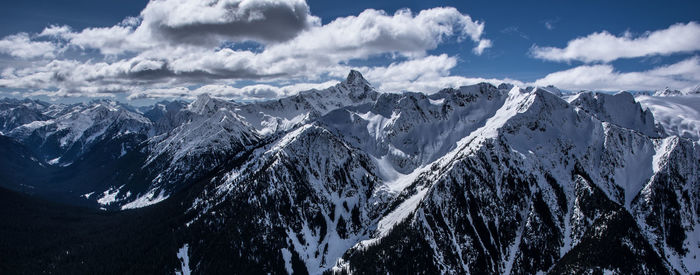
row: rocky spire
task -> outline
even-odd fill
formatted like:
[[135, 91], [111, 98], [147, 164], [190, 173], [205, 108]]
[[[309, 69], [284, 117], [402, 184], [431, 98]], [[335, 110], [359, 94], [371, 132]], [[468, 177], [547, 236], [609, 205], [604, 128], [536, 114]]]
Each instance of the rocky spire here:
[[360, 72], [355, 70], [351, 70], [346, 79], [345, 83], [350, 86], [361, 86], [359, 87], [366, 86], [364, 85], [370, 86], [368, 81], [364, 78]]

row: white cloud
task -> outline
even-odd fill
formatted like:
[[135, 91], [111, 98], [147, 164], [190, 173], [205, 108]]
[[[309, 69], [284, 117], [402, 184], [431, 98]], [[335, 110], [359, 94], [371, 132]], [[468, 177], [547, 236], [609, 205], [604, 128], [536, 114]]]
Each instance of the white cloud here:
[[461, 13], [455, 8], [448, 7], [423, 10], [416, 14], [407, 9], [399, 10], [391, 16], [383, 11], [368, 9], [356, 16], [338, 18], [328, 24], [312, 28], [287, 43], [275, 45], [266, 50], [265, 54], [278, 58], [323, 55], [335, 62], [364, 58], [383, 53], [396, 53], [406, 56], [423, 56], [427, 50], [435, 49], [447, 37], [456, 36], [460, 39], [468, 38], [478, 43], [475, 52], [481, 53], [484, 49], [491, 46], [490, 41], [482, 38], [484, 23], [472, 20], [470, 16]]
[[18, 34], [6, 36], [0, 40], [0, 53], [7, 54], [15, 57], [24, 58], [35, 58], [40, 57], [49, 58], [53, 58], [57, 49], [56, 45], [54, 43], [46, 41], [31, 41], [29, 34], [25, 33], [18, 33]]
[[302, 0], [212, 0], [207, 1], [195, 0], [163, 0], [150, 2], [141, 13], [143, 21], [136, 32], [146, 32], [157, 38], [164, 38], [177, 43], [200, 44], [217, 46], [223, 40], [234, 41], [253, 40], [265, 43], [289, 40], [308, 27], [319, 24], [320, 19], [311, 15], [307, 3]]
[[190, 89], [186, 87], [162, 88], [144, 89], [144, 90], [132, 93], [127, 98], [133, 100], [148, 98], [178, 98], [193, 99], [202, 94], [208, 94], [217, 97], [227, 98], [239, 100], [255, 100], [276, 98], [293, 95], [299, 92], [314, 89], [323, 89], [335, 85], [337, 81], [328, 81], [320, 83], [299, 83], [290, 85], [276, 86], [265, 84], [258, 84], [246, 86], [240, 88], [224, 84], [213, 84], [207, 85], [194, 89]]
[[[23, 43], [10, 54], [20, 56], [45, 57], [42, 61], [5, 69], [0, 77], [0, 88], [29, 90], [45, 94], [53, 91], [58, 96], [113, 93], [134, 94], [133, 98], [149, 97], [143, 93], [152, 93], [159, 96], [203, 92], [234, 95], [241, 98], [275, 97], [287, 94], [300, 86], [289, 85], [275, 88], [266, 83], [322, 83], [330, 77], [342, 78], [350, 68], [347, 63], [375, 57], [407, 61], [387, 67], [379, 66], [371, 70], [397, 71], [402, 66], [422, 66], [419, 81], [439, 83], [457, 63], [457, 59], [446, 55], [426, 56], [428, 51], [433, 50], [449, 38], [474, 44], [473, 53], [478, 55], [491, 46], [491, 41], [483, 37], [485, 24], [451, 7], [429, 9], [414, 13], [407, 9], [400, 10], [393, 14], [370, 9], [355, 16], [340, 17], [323, 26], [319, 18], [312, 15], [304, 0], [151, 0], [138, 17], [128, 17], [114, 26], [87, 28], [77, 31], [68, 26], [51, 25], [35, 37], [54, 41], [35, 41], [27, 34], [18, 34]], [[222, 47], [223, 43], [232, 44], [253, 40], [261, 46], [254, 50], [245, 50]], [[65, 49], [78, 54], [88, 53], [88, 60], [56, 59]], [[258, 84], [236, 89], [227, 85], [240, 80], [254, 81]], [[387, 88], [401, 88], [395, 80], [392, 85], [386, 84]], [[93, 50], [98, 50], [103, 55], [103, 59], [94, 56]], [[184, 90], [176, 87], [201, 87], [194, 90]], [[39, 46], [47, 47], [39, 52]], [[451, 83], [459, 82], [452, 78]], [[305, 87], [317, 87], [309, 84]]]
[[371, 83], [377, 83], [378, 89], [387, 92], [414, 91], [418, 92], [433, 93], [445, 88], [455, 88], [466, 85], [470, 85], [485, 82], [491, 83], [495, 85], [505, 82], [523, 86], [522, 82], [511, 79], [491, 79], [475, 77], [451, 76], [449, 71], [457, 65], [457, 59], [444, 54], [437, 56], [428, 56], [421, 58], [397, 63], [393, 63], [386, 67], [365, 67], [359, 69]]
[[534, 85], [542, 86], [551, 85], [570, 90], [603, 90], [607, 91], [626, 90], [654, 90], [665, 87], [669, 87], [674, 89], [687, 90], [691, 89], [700, 83], [700, 58], [696, 56], [670, 65], [658, 67], [650, 70], [637, 72], [620, 72], [615, 70], [612, 66], [607, 64], [601, 65], [584, 65], [562, 71], [551, 73], [544, 77], [534, 82]]
[[393, 63], [386, 67], [363, 68], [359, 71], [365, 71], [365, 77], [371, 80], [381, 83], [380, 88], [384, 90], [396, 90], [397, 84], [402, 83], [407, 83], [429, 79], [433, 79], [449, 75], [449, 71], [456, 66], [458, 60], [445, 54], [437, 56], [428, 56], [423, 58], [406, 61], [398, 63]]
[[490, 48], [492, 45], [491, 41], [486, 39], [481, 39], [483, 40], [480, 40], [477, 46], [477, 47], [474, 48], [473, 51], [476, 55], [481, 55], [486, 48]]
[[138, 17], [128, 17], [118, 24], [110, 27], [87, 28], [75, 33], [70, 27], [53, 25], [43, 30], [39, 35], [57, 37], [67, 40], [75, 47], [97, 49], [104, 55], [115, 55], [127, 52], [137, 53], [147, 50], [167, 47], [190, 46], [199, 46], [211, 49], [218, 47], [222, 42], [229, 41], [239, 42], [249, 40], [265, 43], [276, 43], [291, 39], [307, 28], [320, 24], [320, 19], [310, 14], [309, 8], [305, 1], [299, 0], [211, 0], [207, 1], [193, 0], [161, 0], [150, 1]]
[[677, 53], [686, 53], [700, 50], [700, 25], [696, 22], [690, 22], [686, 24], [675, 24], [666, 29], [648, 32], [635, 38], [631, 33], [626, 33], [622, 36], [616, 36], [606, 31], [596, 33], [569, 41], [565, 48], [547, 47], [534, 46], [531, 50], [533, 56], [540, 59], [555, 61], [571, 61], [576, 60], [588, 63], [593, 62], [608, 62], [622, 58], [631, 58], [658, 55], [667, 55]]
[[136, 48], [132, 38], [130, 37], [133, 31], [132, 27], [126, 26], [117, 25], [107, 28], [87, 28], [78, 33], [65, 33], [61, 36], [69, 40], [71, 44], [82, 48], [88, 48], [99, 49], [103, 54], [110, 55], [118, 54], [123, 52], [126, 50], [132, 50]]
[[45, 37], [47, 36], [49, 37], [62, 38], [63, 36], [72, 32], [72, 29], [68, 26], [64, 25], [62, 26], [56, 25], [52, 25], [50, 26], [45, 28], [42, 32], [37, 35], [41, 37]]
[[[206, 93], [217, 96], [238, 99], [250, 99], [273, 98], [290, 95], [303, 90], [325, 88], [334, 85], [338, 81], [329, 81], [317, 83], [304, 82], [281, 86], [262, 83], [239, 88], [216, 82], [226, 82], [225, 77], [216, 77], [217, 71], [227, 71], [227, 65], [232, 65], [231, 70], [249, 65], [238, 65], [234, 59], [239, 58], [240, 54], [232, 54], [230, 58], [224, 54], [197, 60], [207, 65], [199, 64], [191, 60], [183, 60], [181, 65], [179, 60], [167, 61], [137, 57], [112, 63], [100, 62], [95, 63], [60, 60], [55, 60], [44, 65], [20, 70], [5, 70], [0, 81], [0, 87], [32, 89], [42, 91], [41, 95], [51, 95], [58, 97], [103, 95], [107, 93], [126, 93], [130, 99], [149, 98], [172, 98], [177, 97], [192, 98], [199, 94]], [[522, 85], [522, 82], [506, 79], [491, 79], [450, 76], [450, 72], [457, 64], [457, 58], [443, 54], [436, 56], [427, 56], [390, 64], [386, 66], [364, 67], [358, 68], [379, 90], [389, 92], [410, 91], [435, 92], [443, 88], [474, 84], [481, 82], [489, 82], [495, 84], [506, 82]], [[324, 69], [331, 76], [341, 80], [352, 67], [345, 65], [336, 65]], [[204, 73], [209, 83], [192, 90], [182, 87], [196, 85], [200, 75]], [[219, 69], [211, 72], [199, 71], [202, 67]], [[192, 58], [202, 57], [193, 53]], [[161, 75], [169, 75], [168, 81]], [[243, 63], [250, 62], [242, 59]]]
[[22, 69], [4, 70], [0, 81], [0, 87], [14, 89], [43, 90], [47, 91], [54, 90], [60, 91], [62, 95], [79, 94], [84, 97], [86, 92], [99, 93], [122, 93], [132, 91], [134, 87], [153, 84], [152, 80], [140, 75], [146, 71], [149, 64], [141, 66], [138, 60], [129, 60], [112, 63], [100, 62], [95, 63], [89, 62], [81, 62], [73, 60], [55, 60], [48, 62], [38, 63], [34, 66]]

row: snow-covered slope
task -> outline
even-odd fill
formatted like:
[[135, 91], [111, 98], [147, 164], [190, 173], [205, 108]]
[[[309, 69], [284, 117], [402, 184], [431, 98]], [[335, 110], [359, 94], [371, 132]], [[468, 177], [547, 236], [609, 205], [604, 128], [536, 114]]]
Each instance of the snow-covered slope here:
[[[179, 110], [167, 123], [174, 121], [180, 121], [178, 126], [162, 134], [153, 137], [148, 140], [146, 150], [148, 155], [142, 167], [147, 173], [150, 181], [149, 185], [131, 197], [127, 196], [122, 203], [122, 209], [127, 209], [147, 206], [161, 201], [167, 198], [171, 193], [220, 165], [226, 158], [235, 155], [260, 141], [260, 137], [256, 134], [254, 130], [241, 116], [234, 112], [236, 103], [214, 98], [207, 95], [201, 95], [184, 109]], [[121, 193], [130, 192], [125, 190]]]
[[446, 89], [429, 96], [417, 93], [389, 94], [381, 94], [376, 102], [354, 108], [338, 109], [320, 120], [334, 129], [354, 146], [361, 148], [372, 155], [379, 166], [385, 179], [390, 180], [400, 174], [406, 174], [439, 158], [456, 146], [456, 142], [484, 124], [487, 119], [494, 115], [505, 99], [504, 92], [489, 84], [480, 84], [457, 89]]
[[[231, 262], [240, 262], [239, 270], [250, 269], [274, 273], [286, 266], [292, 266], [294, 261], [300, 261], [301, 266], [294, 266], [295, 270], [317, 274], [332, 266], [342, 254], [360, 240], [368, 236], [371, 225], [380, 213], [382, 203], [381, 196], [373, 197], [373, 190], [380, 180], [376, 177], [376, 170], [368, 156], [362, 152], [349, 146], [322, 126], [312, 123], [296, 128], [273, 142], [254, 150], [241, 165], [212, 179], [213, 185], [199, 196], [189, 210], [193, 217], [186, 225], [201, 236], [220, 235], [225, 239], [202, 239], [194, 250], [197, 259], [209, 259], [210, 265], [201, 267], [197, 271], [207, 273]], [[230, 258], [226, 260], [216, 258], [214, 250], [205, 249], [223, 241], [230, 243]], [[221, 235], [223, 231], [236, 233]], [[255, 236], [247, 236], [251, 232], [256, 232]], [[259, 248], [251, 252], [250, 246]], [[246, 258], [257, 258], [247, 262]]]

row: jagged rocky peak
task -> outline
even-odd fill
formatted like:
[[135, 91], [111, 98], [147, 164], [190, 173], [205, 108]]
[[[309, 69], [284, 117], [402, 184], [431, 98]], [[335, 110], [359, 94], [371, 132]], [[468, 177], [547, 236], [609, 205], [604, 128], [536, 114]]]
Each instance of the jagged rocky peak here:
[[502, 84], [498, 85], [498, 89], [500, 90], [504, 90], [508, 91], [512, 89], [514, 86], [513, 84], [509, 83], [500, 83]]
[[550, 93], [561, 97], [563, 94], [559, 89], [552, 85], [549, 85], [544, 87], [540, 86], [530, 86], [524, 89], [527, 92], [533, 92], [538, 90]]
[[92, 117], [97, 120], [101, 120], [105, 119], [114, 114], [121, 111], [122, 108], [112, 101], [102, 100], [97, 101], [91, 101], [84, 109], [79, 112], [73, 113], [73, 116], [76, 117], [80, 115], [88, 115]]
[[677, 96], [684, 95], [681, 91], [668, 88], [662, 89], [664, 90], [659, 90], [654, 93], [654, 96]]
[[22, 99], [10, 98], [4, 98], [0, 100], [0, 110], [4, 110], [8, 108], [14, 108], [23, 106], [24, 107], [35, 109], [42, 109], [46, 108], [51, 105], [51, 104], [38, 100], [34, 100], [27, 98]]
[[483, 82], [475, 84], [462, 86], [458, 88], [445, 88], [430, 96], [433, 99], [441, 97], [451, 98], [478, 97], [484, 95], [488, 97], [501, 94], [505, 92], [506, 93], [510, 90], [516, 86], [509, 84], [502, 84], [497, 87], [489, 83]]
[[546, 91], [553, 94], [558, 96], [562, 96], [563, 94], [558, 88], [552, 85], [549, 85], [545, 87], [538, 87], [538, 88]]
[[697, 85], [696, 87], [688, 89], [684, 91], [673, 89], [666, 87], [665, 89], [656, 91], [653, 94], [653, 96], [663, 97], [670, 96], [678, 96], [695, 95], [700, 94], [700, 85]]
[[9, 98], [0, 99], [0, 131], [6, 133], [22, 125], [36, 121], [44, 121], [51, 118], [44, 113], [50, 104], [28, 99], [21, 100]]
[[76, 119], [80, 119], [84, 120], [86, 119], [95, 123], [106, 123], [108, 124], [114, 121], [129, 120], [136, 120], [143, 124], [151, 124], [148, 120], [136, 111], [133, 107], [108, 99], [91, 100], [88, 104], [82, 104], [75, 106], [72, 111], [61, 117], [56, 118], [57, 120]]
[[340, 83], [340, 86], [343, 86], [349, 90], [351, 99], [356, 100], [363, 100], [369, 97], [375, 99], [377, 93], [372, 85], [364, 78], [360, 72], [355, 70], [351, 70], [346, 79], [345, 82]]
[[196, 98], [188, 107], [190, 110], [196, 113], [201, 113], [199, 112], [203, 111], [208, 108], [215, 107], [210, 105], [210, 102], [212, 102], [212, 99], [210, 95], [205, 93], [205, 94], [198, 95]]
[[363, 76], [360, 72], [355, 70], [351, 70], [348, 75], [346, 79], [345, 84], [349, 85], [350, 86], [358, 86], [362, 87], [367, 86], [371, 86], [370, 84]]
[[479, 94], [483, 94], [489, 92], [494, 92], [499, 89], [489, 83], [483, 82], [480, 83], [472, 85], [462, 86], [458, 90], [463, 93]]
[[85, 104], [81, 103], [82, 109], [89, 110], [93, 110], [101, 112], [114, 112], [121, 111], [138, 112], [135, 108], [127, 104], [124, 104], [120, 102], [116, 101], [112, 99], [95, 99]]
[[210, 96], [210, 95], [206, 93], [204, 94], [198, 95], [196, 99], [187, 108], [194, 113], [202, 115], [211, 114], [215, 113], [223, 108], [231, 109], [230, 108], [235, 103], [224, 100], [215, 98]]
[[654, 117], [651, 111], [643, 109], [640, 104], [636, 101], [633, 95], [625, 91], [614, 94], [586, 92], [581, 92], [570, 100], [571, 104], [584, 110], [600, 120], [609, 122], [620, 126], [626, 128], [638, 131], [648, 136], [657, 137], [661, 135], [655, 125]]
[[114, 106], [118, 105], [118, 102], [115, 101], [110, 99], [104, 98], [100, 98], [98, 99], [94, 99], [90, 101], [89, 101], [88, 105], [101, 105]]
[[188, 103], [183, 101], [176, 100], [174, 101], [161, 101], [153, 105], [145, 106], [138, 108], [140, 112], [142, 112], [144, 116], [150, 119], [151, 121], [156, 122], [168, 114], [174, 114], [187, 107]]

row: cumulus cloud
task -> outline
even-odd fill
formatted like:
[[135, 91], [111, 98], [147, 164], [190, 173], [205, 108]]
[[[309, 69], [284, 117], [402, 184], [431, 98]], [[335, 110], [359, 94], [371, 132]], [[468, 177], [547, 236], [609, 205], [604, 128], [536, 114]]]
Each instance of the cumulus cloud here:
[[128, 68], [127, 64], [116, 64], [112, 65], [105, 63], [83, 63], [73, 60], [53, 60], [53, 61], [36, 66], [20, 69], [10, 69], [4, 70], [0, 79], [0, 88], [25, 89], [41, 93], [37, 95], [43, 95], [52, 94], [59, 97], [74, 96], [105, 96], [109, 94], [130, 92], [132, 86], [139, 85], [130, 81], [122, 81], [114, 80], [106, 81], [100, 80], [106, 75], [119, 73]]
[[88, 48], [95, 49], [106, 55], [115, 55], [128, 52], [137, 53], [150, 49], [177, 46], [199, 46], [211, 49], [226, 41], [256, 41], [262, 43], [277, 43], [291, 39], [304, 30], [320, 24], [320, 19], [312, 15], [306, 2], [302, 0], [210, 0], [206, 1], [192, 0], [151, 0], [138, 17], [128, 17], [118, 24], [110, 27], [96, 27], [74, 32], [67, 26], [49, 26], [41, 32], [39, 36], [51, 36], [61, 38], [82, 49]]
[[76, 33], [63, 33], [61, 37], [68, 39], [72, 45], [82, 48], [86, 48], [99, 49], [104, 54], [112, 55], [121, 53], [128, 49], [134, 49], [135, 47], [133, 40], [129, 37], [132, 32], [132, 28], [128, 26], [117, 25], [109, 28], [88, 28]]
[[[493, 44], [483, 36], [485, 24], [449, 7], [427, 9], [415, 13], [405, 8], [392, 14], [378, 10], [368, 9], [355, 16], [341, 17], [323, 25], [318, 17], [312, 15], [304, 0], [151, 0], [138, 17], [128, 17], [114, 26], [75, 30], [69, 26], [50, 25], [37, 35], [21, 34], [4, 38], [13, 43], [0, 44], [0, 52], [23, 58], [45, 58], [40, 61], [4, 69], [0, 79], [0, 88], [28, 90], [44, 95], [65, 96], [81, 96], [125, 93], [130, 98], [149, 97], [148, 92], [157, 97], [206, 93], [249, 99], [282, 96], [303, 87], [317, 87], [314, 83], [327, 83], [328, 78], [342, 78], [350, 68], [347, 63], [376, 57], [406, 62], [369, 68], [374, 71], [399, 71], [402, 66], [421, 66], [423, 70], [417, 79], [426, 83], [449, 75], [449, 70], [457, 64], [457, 58], [444, 55], [427, 57], [427, 52], [435, 49], [448, 39], [473, 44], [473, 53], [479, 55]], [[78, 55], [85, 54], [83, 60], [61, 59], [63, 51], [70, 51]], [[253, 50], [241, 49], [235, 45], [251, 40], [260, 46]], [[240, 88], [230, 85], [239, 81], [258, 83]], [[276, 87], [268, 83], [298, 83], [308, 84]], [[405, 88], [400, 86], [386, 84], [386, 88]], [[103, 55], [95, 57], [95, 50]], [[200, 87], [194, 89], [180, 87]]]
[[162, 98], [178, 98], [193, 99], [202, 94], [207, 94], [218, 97], [229, 98], [239, 100], [256, 100], [276, 98], [297, 94], [298, 92], [314, 89], [321, 89], [329, 87], [336, 84], [336, 80], [318, 83], [298, 83], [290, 85], [276, 86], [265, 84], [257, 84], [245, 86], [240, 88], [224, 84], [212, 84], [192, 89], [186, 87], [160, 88], [145, 89], [137, 92], [131, 93], [127, 98], [131, 100], [149, 98], [149, 99]]
[[248, 0], [213, 0], [203, 1], [181, 0], [160, 0], [150, 2], [141, 13], [143, 21], [136, 32], [147, 32], [159, 38], [163, 38], [179, 43], [216, 45], [219, 41], [226, 40], [232, 41], [253, 40], [261, 42], [279, 42], [291, 39], [300, 32], [312, 26], [320, 23], [320, 19], [311, 15], [308, 5], [302, 0], [268, 0], [264, 1]]
[[429, 56], [397, 63], [393, 63], [385, 67], [363, 67], [357, 69], [371, 82], [377, 84], [379, 90], [388, 92], [411, 91], [430, 93], [436, 92], [445, 88], [455, 88], [466, 85], [470, 85], [485, 82], [491, 83], [497, 85], [505, 82], [523, 86], [523, 82], [511, 79], [492, 79], [475, 77], [451, 76], [449, 71], [457, 65], [457, 58], [442, 54], [437, 56]]
[[449, 75], [449, 71], [457, 65], [457, 59], [444, 54], [437, 56], [430, 56], [398, 63], [393, 63], [386, 67], [362, 68], [361, 71], [365, 71], [365, 76], [369, 79], [377, 81], [381, 84], [380, 88], [384, 90], [403, 90], [397, 89], [401, 83], [407, 83], [419, 81], [427, 79], [435, 79], [444, 76]]
[[396, 53], [407, 56], [424, 55], [427, 50], [435, 49], [446, 37], [457, 36], [459, 40], [468, 38], [478, 44], [475, 51], [479, 53], [491, 46], [490, 41], [482, 38], [485, 23], [472, 20], [470, 16], [461, 13], [455, 8], [448, 7], [423, 10], [416, 14], [407, 9], [399, 10], [392, 15], [380, 10], [368, 9], [356, 16], [338, 18], [328, 24], [310, 29], [302, 33], [290, 42], [270, 47], [265, 53], [278, 57], [324, 55], [334, 60], [340, 61], [359, 58], [366, 58], [373, 55], [384, 53]]
[[588, 63], [593, 62], [609, 62], [622, 58], [631, 58], [658, 55], [667, 55], [677, 53], [686, 53], [700, 50], [700, 25], [696, 22], [682, 23], [672, 25], [665, 29], [645, 33], [636, 37], [628, 32], [621, 36], [616, 36], [606, 31], [594, 33], [584, 37], [577, 38], [568, 42], [565, 48], [534, 46], [531, 50], [532, 55], [536, 58], [553, 61], [571, 61], [576, 60]]
[[481, 55], [485, 49], [490, 48], [492, 45], [491, 41], [486, 39], [481, 39], [478, 44], [473, 50], [473, 52], [477, 55]]
[[647, 71], [631, 72], [620, 72], [615, 70], [614, 67], [608, 64], [596, 65], [584, 65], [575, 67], [567, 70], [551, 73], [542, 78], [535, 81], [534, 84], [540, 86], [553, 85], [563, 89], [574, 90], [602, 90], [606, 91], [627, 90], [655, 90], [664, 87], [670, 87], [675, 89], [688, 90], [696, 86], [700, 81], [700, 58], [696, 56], [670, 65], [658, 67]]
[[63, 36], [72, 32], [72, 30], [70, 26], [62, 25], [64, 26], [56, 25], [51, 25], [51, 26], [44, 28], [44, 30], [37, 36], [44, 37], [49, 37], [60, 38], [65, 37]]
[[[159, 54], [151, 53], [144, 54], [111, 62], [101, 61], [102, 62], [69, 60], [60, 59], [37, 63], [33, 66], [19, 69], [9, 68], [3, 71], [0, 81], [0, 87], [19, 89], [36, 89], [49, 90], [54, 89], [83, 91], [94, 90], [105, 86], [104, 92], [130, 92], [143, 86], [176, 85], [199, 85], [232, 79], [261, 80], [276, 77], [275, 75], [263, 75], [267, 70], [263, 64], [255, 64], [255, 53], [244, 51], [240, 52], [227, 49], [214, 52], [188, 52], [184, 50], [165, 51]], [[118, 85], [122, 88], [115, 89], [114, 85]]]
[[[307, 58], [325, 55], [333, 62], [345, 61], [385, 53], [396, 53], [407, 56], [424, 55], [425, 51], [434, 49], [448, 37], [455, 36], [460, 40], [469, 39], [477, 44], [474, 48], [475, 54], [481, 54], [483, 50], [492, 46], [491, 41], [483, 38], [484, 22], [477, 21], [453, 8], [436, 8], [423, 10], [416, 14], [407, 9], [401, 9], [391, 16], [384, 11], [368, 9], [356, 16], [341, 17], [325, 25], [320, 25], [319, 19], [309, 14], [305, 2], [256, 1], [248, 0], [234, 5], [225, 1], [215, 1], [215, 5], [205, 5], [207, 2], [188, 0], [151, 1], [141, 14], [142, 19], [137, 27], [132, 24], [120, 24], [106, 28], [88, 28], [79, 32], [70, 32], [64, 27], [51, 26], [42, 33], [57, 35], [80, 47], [98, 49], [105, 54], [115, 54], [127, 51], [140, 52], [151, 49], [164, 50], [191, 45], [205, 45], [208, 51], [226, 41], [237, 41], [249, 39], [263, 43], [267, 46], [262, 57], [269, 60], [278, 60], [288, 58]], [[300, 23], [267, 13], [283, 13], [284, 8], [289, 13], [296, 12]], [[234, 26], [230, 24], [244, 24], [244, 26]]]
[[21, 58], [37, 58], [35, 57], [54, 58], [57, 47], [54, 43], [46, 41], [32, 41], [28, 33], [19, 33], [18, 34], [6, 36], [0, 40], [0, 53]]

